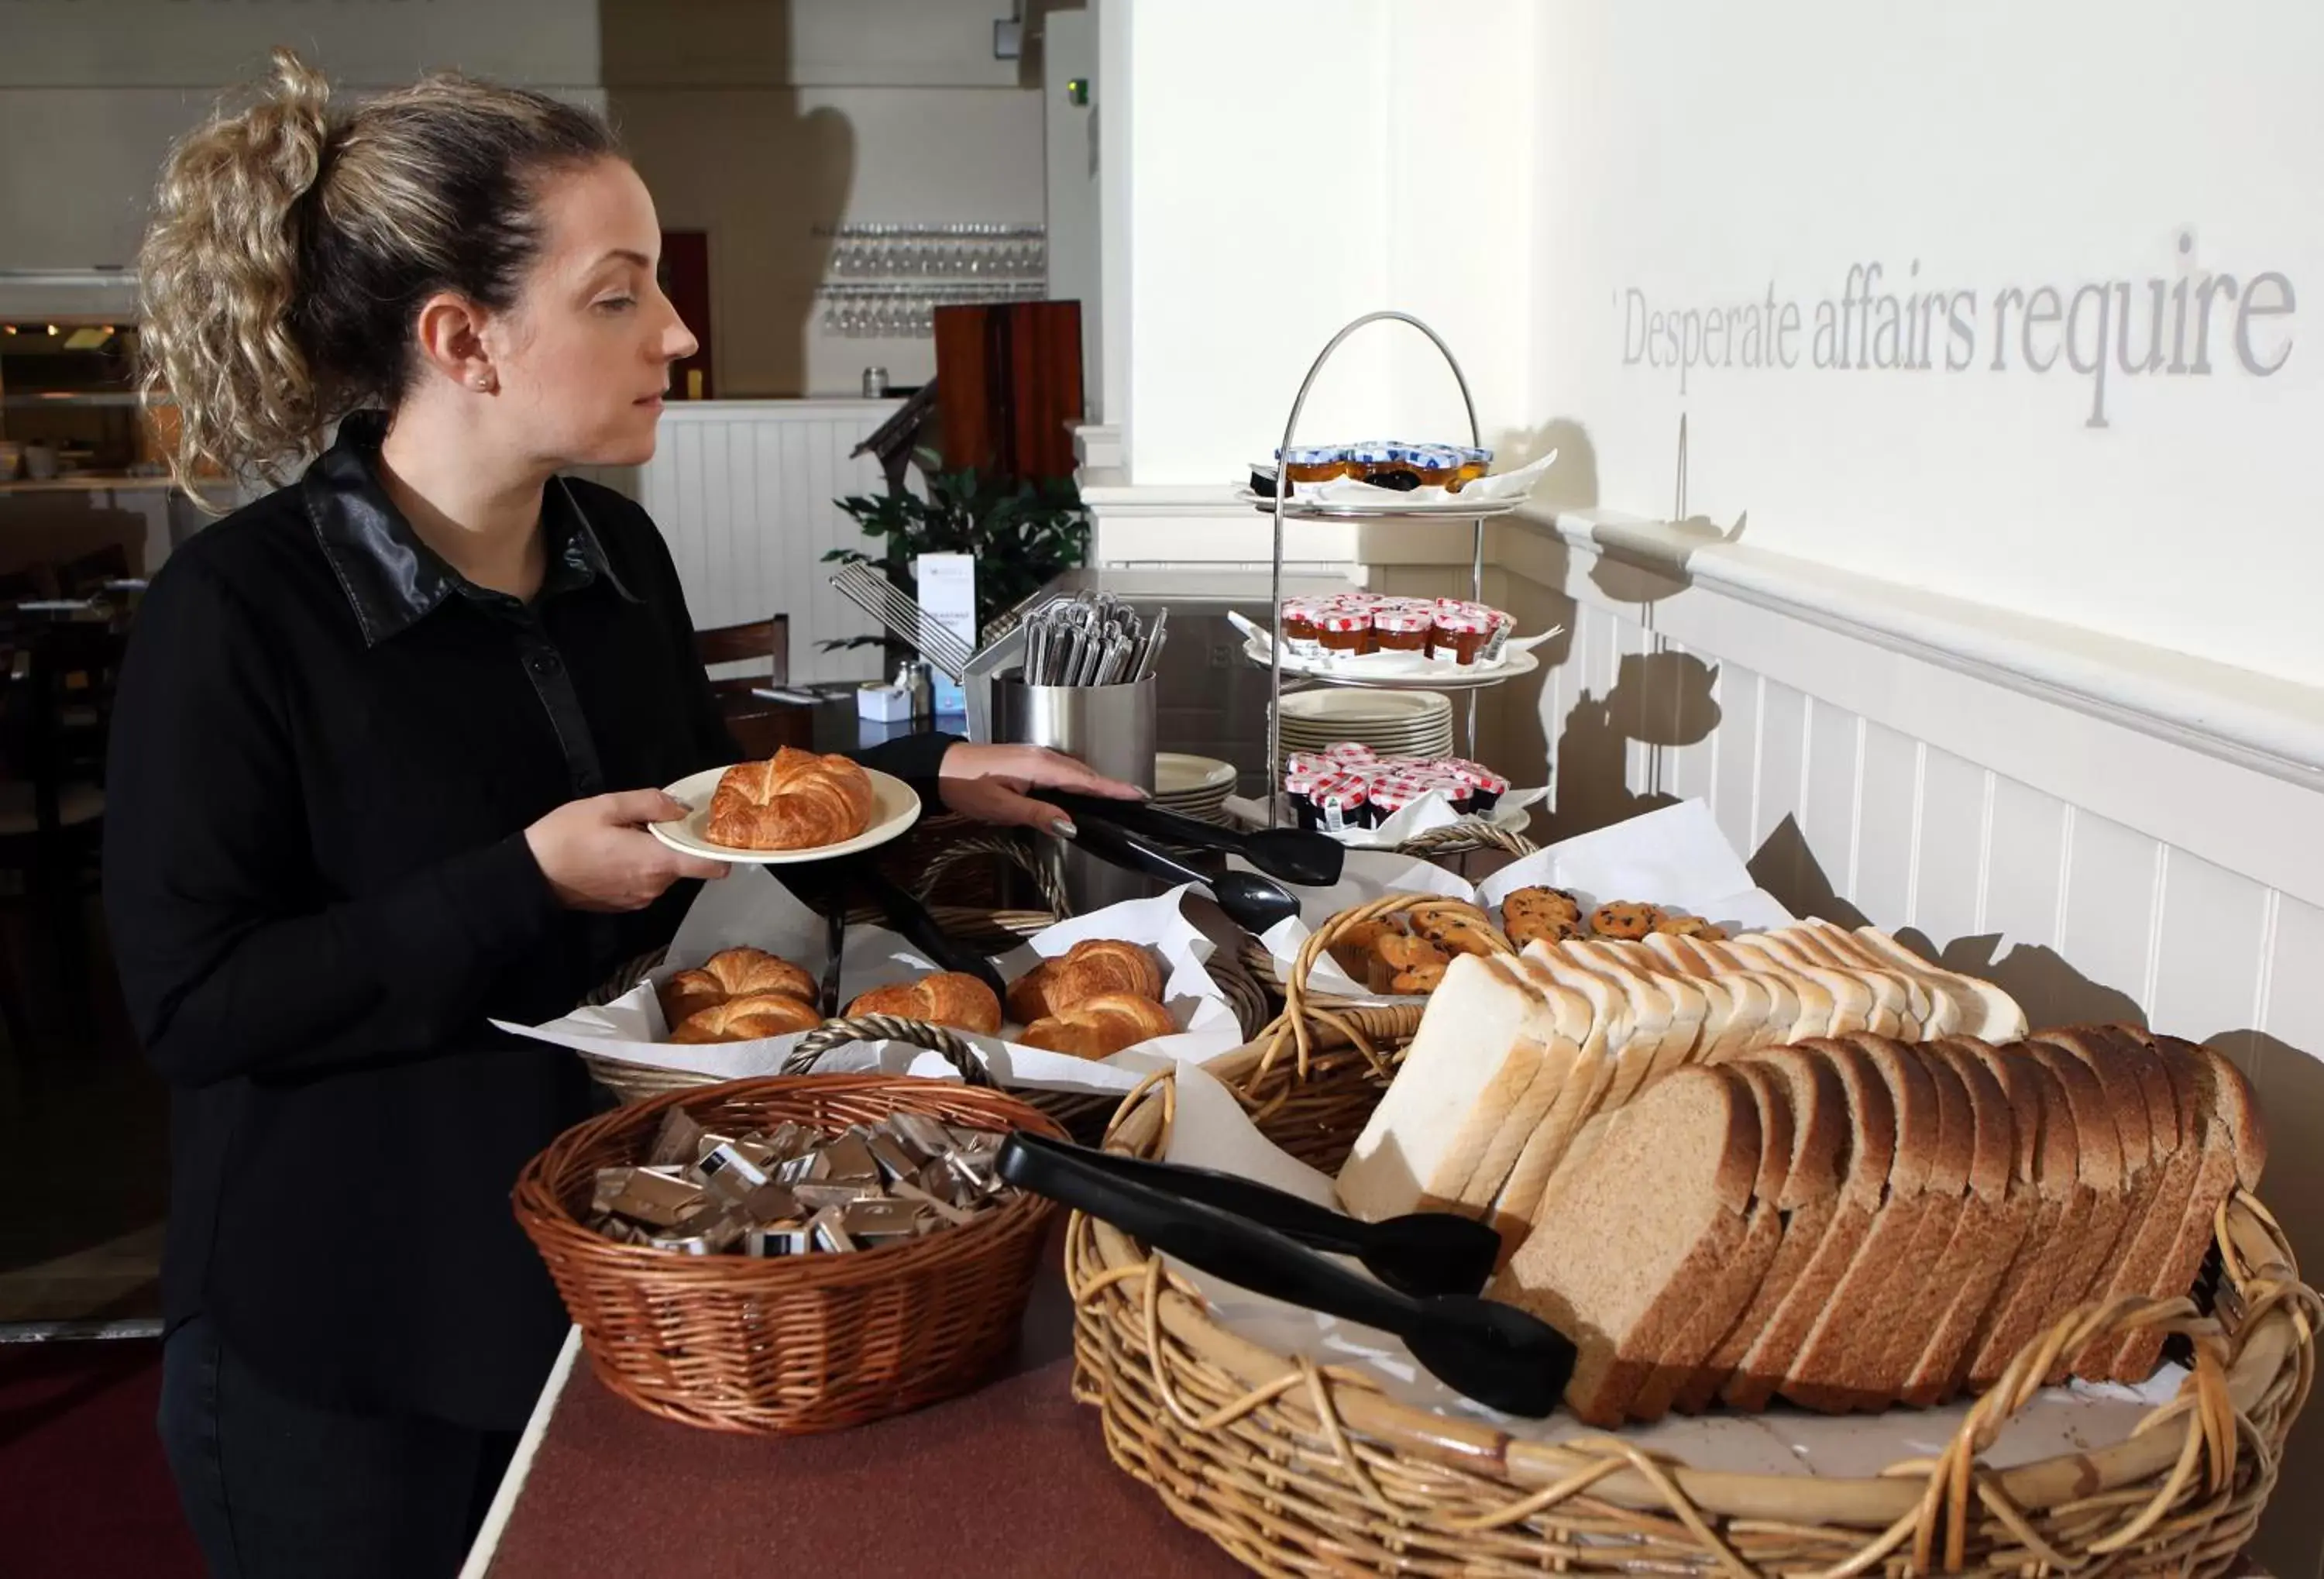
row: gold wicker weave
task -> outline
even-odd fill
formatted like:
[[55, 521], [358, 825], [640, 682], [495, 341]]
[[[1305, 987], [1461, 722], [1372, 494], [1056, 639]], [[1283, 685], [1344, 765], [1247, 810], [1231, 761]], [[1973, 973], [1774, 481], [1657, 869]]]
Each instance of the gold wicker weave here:
[[1024, 1194], [972, 1223], [874, 1250], [761, 1259], [733, 1254], [696, 1256], [611, 1242], [583, 1224], [597, 1168], [641, 1161], [668, 1108], [681, 1105], [706, 1128], [737, 1132], [790, 1120], [830, 1131], [905, 1110], [969, 1126], [1060, 1134], [1055, 1123], [1012, 1097], [943, 1082], [876, 1076], [824, 1076], [733, 1082], [618, 1109], [569, 1131], [525, 1167], [514, 1188], [514, 1214], [549, 1267], [601, 1381], [642, 1408], [681, 1423], [740, 1433], [794, 1434], [840, 1428], [954, 1396], [974, 1385], [1015, 1343], [1053, 1205]]
[[[2221, 1574], [2234, 1565], [2273, 1488], [2283, 1442], [2312, 1382], [2322, 1300], [2302, 1282], [2279, 1226], [2257, 1200], [2238, 1194], [2218, 1214], [2216, 1288], [2204, 1301], [2124, 1299], [2080, 1309], [2038, 1337], [1971, 1408], [1941, 1453], [1855, 1479], [1767, 1476], [1698, 1470], [1609, 1434], [1549, 1446], [1392, 1401], [1353, 1373], [1266, 1351], [1218, 1327], [1199, 1295], [1130, 1237], [1078, 1213], [1069, 1222], [1065, 1270], [1077, 1307], [1075, 1398], [1098, 1407], [1114, 1462], [1154, 1488], [1172, 1512], [1261, 1574], [1541, 1574], [1545, 1573], [1766, 1575], [1965, 1573], [1997, 1578], [2064, 1573]], [[1420, 1019], [1419, 1005], [1351, 1011], [1305, 1000], [1300, 1024], [1279, 1021], [1257, 1041], [1212, 1066], [1275, 1143], [1314, 1166], [1336, 1171]], [[2038, 1392], [2053, 1359], [2100, 1334], [2150, 1326], [2185, 1335], [2192, 1368], [2178, 1396], [2114, 1445], [1996, 1472], [1978, 1462], [2012, 1416]], [[1175, 1076], [1159, 1074], [1123, 1103], [1107, 1144], [1141, 1157], [1162, 1154], [1175, 1112]], [[1312, 960], [1360, 910], [1323, 929], [1305, 957]]]

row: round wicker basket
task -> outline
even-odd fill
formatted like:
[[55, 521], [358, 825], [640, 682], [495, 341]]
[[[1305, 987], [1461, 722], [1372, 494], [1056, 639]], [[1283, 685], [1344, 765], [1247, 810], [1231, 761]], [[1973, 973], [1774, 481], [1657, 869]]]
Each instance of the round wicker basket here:
[[872, 1076], [746, 1080], [665, 1095], [602, 1115], [563, 1134], [521, 1173], [512, 1196], [516, 1217], [547, 1264], [601, 1381], [645, 1410], [682, 1423], [739, 1433], [790, 1434], [838, 1429], [967, 1391], [1008, 1352], [1019, 1331], [1053, 1205], [1023, 1194], [973, 1223], [875, 1250], [764, 1260], [737, 1255], [695, 1256], [611, 1242], [583, 1224], [596, 1168], [641, 1160], [667, 1109], [679, 1104], [708, 1129], [757, 1128], [788, 1120], [831, 1131], [908, 1110], [962, 1125], [1061, 1134], [1056, 1123], [1009, 1095], [944, 1083]]
[[[2233, 1567], [2273, 1488], [2283, 1442], [2311, 1384], [2323, 1300], [2301, 1280], [2280, 1228], [2258, 1201], [2240, 1195], [2223, 1206], [2215, 1227], [2218, 1277], [2196, 1300], [2123, 1300], [2078, 1310], [2030, 1344], [1937, 1453], [1850, 1479], [1709, 1472], [1645, 1452], [1616, 1434], [1548, 1445], [1393, 1401], [1356, 1374], [1259, 1348], [1218, 1326], [1197, 1292], [1130, 1237], [1078, 1213], [1069, 1222], [1065, 1270], [1077, 1305], [1075, 1397], [1100, 1408], [1110, 1454], [1187, 1521], [1257, 1572], [1283, 1575], [1348, 1573], [1764, 1574], [2134, 1573], [2215, 1575]], [[1351, 1010], [1308, 1001], [1251, 1045], [1206, 1067], [1236, 1092], [1268, 1139], [1313, 1166], [1337, 1170], [1421, 1018], [1419, 1005]], [[2011, 1417], [2040, 1391], [2053, 1359], [2098, 1334], [2155, 1325], [2185, 1337], [2192, 1368], [2178, 1396], [2112, 1445], [1996, 1471], [1979, 1461]], [[1175, 1076], [1160, 1075], [1123, 1103], [1106, 1143], [1133, 1155], [1160, 1156], [1175, 1113]], [[1311, 943], [1310, 961], [1338, 928], [1337, 921]]]

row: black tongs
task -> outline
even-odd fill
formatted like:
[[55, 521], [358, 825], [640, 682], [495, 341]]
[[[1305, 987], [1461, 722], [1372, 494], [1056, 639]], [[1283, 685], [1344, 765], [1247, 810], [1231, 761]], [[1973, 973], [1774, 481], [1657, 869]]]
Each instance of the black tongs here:
[[[1498, 1233], [1479, 1222], [1448, 1214], [1423, 1213], [1369, 1224], [1249, 1180], [1205, 1170], [1130, 1159], [1018, 1131], [1003, 1144], [997, 1165], [1001, 1177], [1091, 1214], [1193, 1266], [1259, 1294], [1380, 1328], [1399, 1336], [1428, 1371], [1466, 1396], [1507, 1414], [1537, 1417], [1554, 1411], [1571, 1376], [1576, 1351], [1566, 1336], [1522, 1309], [1477, 1297], [1500, 1249]], [[1353, 1254], [1383, 1280], [1376, 1283], [1317, 1251]]]
[[1053, 790], [1048, 796], [1078, 821], [1095, 817], [1138, 835], [1181, 845], [1239, 855], [1268, 876], [1302, 886], [1329, 886], [1341, 881], [1347, 848], [1324, 833], [1292, 828], [1240, 830], [1199, 820], [1154, 805]]
[[1174, 884], [1198, 884], [1207, 887], [1222, 910], [1241, 928], [1257, 936], [1300, 911], [1298, 902], [1277, 882], [1254, 873], [1227, 872], [1216, 876], [1206, 875], [1154, 844], [1102, 817], [1093, 816], [1078, 820], [1073, 842], [1078, 848], [1126, 870]]
[[873, 900], [893, 928], [942, 969], [968, 974], [981, 981], [1000, 998], [1006, 997], [1006, 983], [990, 960], [977, 949], [944, 931], [926, 905], [882, 874], [869, 857], [853, 857], [843, 863], [844, 882], [852, 883]]

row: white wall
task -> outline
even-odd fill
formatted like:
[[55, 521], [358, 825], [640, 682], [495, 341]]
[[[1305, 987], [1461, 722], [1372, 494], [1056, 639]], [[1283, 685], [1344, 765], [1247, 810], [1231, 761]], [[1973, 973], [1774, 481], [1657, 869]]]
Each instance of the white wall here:
[[[1526, 191], [1532, 156], [1526, 91], [1532, 8], [1517, 0], [1451, 0], [1422, 9], [1385, 0], [1113, 0], [1101, 6], [1110, 288], [1117, 279], [1116, 244], [1128, 250], [1107, 312], [1123, 317], [1121, 400], [1129, 473], [1137, 485], [1217, 484], [1275, 446], [1301, 378], [1332, 334], [1360, 312], [1395, 307], [1426, 319], [1445, 334], [1464, 365], [1489, 431], [1526, 420]], [[1312, 397], [1302, 436], [1346, 439], [1388, 429], [1456, 437], [1461, 409], [1450, 381], [1408, 329], [1368, 328], [1334, 359]], [[1124, 136], [1114, 136], [1114, 99], [1127, 77]]]
[[[2324, 299], [2324, 130], [2312, 71], [2324, 49], [2324, 10], [2305, 0], [2238, 0], [2195, 8], [2159, 0], [2026, 6], [1990, 0], [1907, 8], [1811, 0], [1737, 8], [1688, 0], [1575, 0], [1543, 9], [1536, 41], [1533, 379], [1541, 409], [1587, 428], [1600, 503], [1661, 517], [1675, 507], [1679, 420], [1688, 420], [1685, 506], [1770, 549], [2310, 682], [2324, 682], [2324, 633], [2309, 590], [2324, 568], [2311, 449], [2324, 411], [2324, 347], [2309, 327]], [[2129, 360], [2144, 365], [2151, 280], [2197, 289], [2215, 272], [2282, 314], [2249, 320], [2249, 367], [2236, 346], [2236, 301], [2215, 296], [2206, 374], [2189, 328], [2183, 373], [2125, 373], [2113, 344], [2102, 388], [2090, 350], [2103, 283], [2118, 328], [2126, 282], [2135, 305]], [[1882, 265], [1877, 294], [1943, 291], [1925, 369], [1817, 367], [1817, 304], [1843, 295], [1851, 264]], [[1731, 331], [1714, 346], [1720, 365], [1674, 368], [1624, 314], [1634, 289], [1651, 312], [1797, 303], [1793, 367], [1747, 367]], [[1999, 293], [2049, 287], [2037, 308], [2080, 309], [2070, 350], [2064, 324], [2036, 322], [2028, 368], [2025, 306]], [[1944, 322], [1957, 292], [1973, 339], [1954, 340]]]

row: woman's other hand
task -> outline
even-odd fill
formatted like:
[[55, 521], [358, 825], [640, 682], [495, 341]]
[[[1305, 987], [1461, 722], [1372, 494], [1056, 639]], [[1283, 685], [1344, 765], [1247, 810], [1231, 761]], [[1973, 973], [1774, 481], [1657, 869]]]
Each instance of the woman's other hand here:
[[1103, 777], [1073, 757], [1040, 746], [961, 743], [951, 746], [939, 767], [939, 792], [944, 804], [954, 811], [991, 824], [1027, 826], [1070, 838], [1075, 831], [1072, 821], [1059, 808], [1040, 799], [1032, 792], [1046, 787], [1115, 799], [1139, 800], [1148, 799], [1147, 790]]
[[730, 869], [724, 863], [682, 854], [654, 837], [642, 825], [686, 817], [687, 807], [658, 790], [640, 790], [596, 796], [563, 804], [527, 828], [524, 836], [558, 901], [569, 909], [599, 911], [628, 911], [644, 909], [680, 879], [723, 879]]

